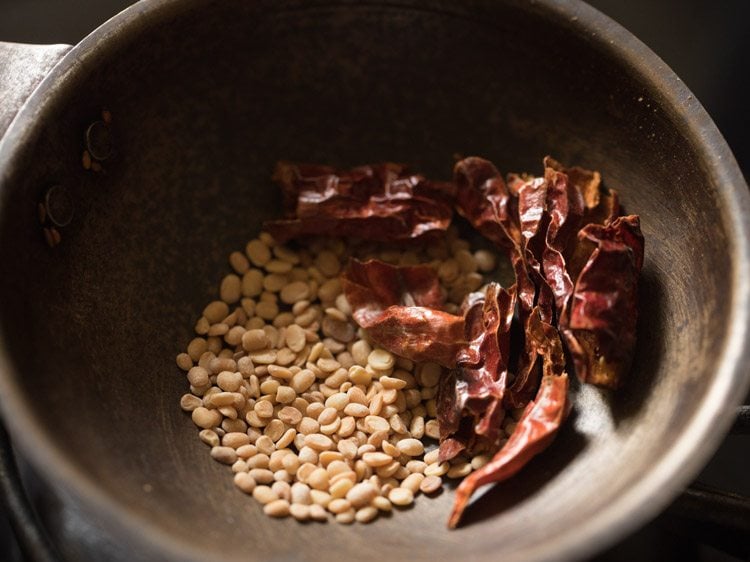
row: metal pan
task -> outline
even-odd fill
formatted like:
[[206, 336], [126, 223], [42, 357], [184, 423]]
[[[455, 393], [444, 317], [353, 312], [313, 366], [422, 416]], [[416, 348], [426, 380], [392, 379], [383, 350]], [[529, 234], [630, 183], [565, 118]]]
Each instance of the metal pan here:
[[[16, 444], [45, 482], [82, 509], [94, 528], [113, 536], [123, 559], [396, 560], [558, 560], [590, 555], [652, 518], [694, 476], [720, 442], [748, 388], [749, 204], [747, 188], [729, 149], [705, 111], [671, 70], [632, 35], [580, 1], [262, 1], [154, 0], [134, 5], [72, 48], [2, 45], [4, 85], [0, 125], [11, 123], [0, 144], [0, 386], [3, 417]], [[234, 489], [227, 469], [212, 461], [177, 403], [186, 386], [173, 357], [188, 342], [196, 312], [210, 298], [231, 250], [240, 248], [279, 207], [269, 173], [276, 158], [351, 164], [390, 159], [406, 161], [434, 177], [448, 177], [453, 153], [486, 155], [504, 170], [540, 171], [542, 155], [600, 170], [608, 185], [619, 190], [628, 212], [640, 213], [647, 244], [637, 358], [626, 387], [614, 396], [590, 387], [574, 388], [575, 412], [552, 447], [510, 482], [495, 487], [474, 502], [463, 528], [449, 533], [444, 527], [452, 492], [367, 526], [309, 525], [267, 519], [253, 502]], [[53, 220], [59, 222], [49, 248], [36, 209], [51, 198]], [[81, 157], [87, 141], [101, 158], [99, 172], [83, 169]], [[113, 117], [103, 137], [86, 133], [105, 107]]]

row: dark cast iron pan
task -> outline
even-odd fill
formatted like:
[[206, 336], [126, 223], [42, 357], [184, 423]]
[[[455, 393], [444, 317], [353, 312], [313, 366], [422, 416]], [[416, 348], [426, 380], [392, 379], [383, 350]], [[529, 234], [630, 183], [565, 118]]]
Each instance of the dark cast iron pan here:
[[[3, 45], [2, 128], [14, 117], [0, 144], [0, 387], [3, 419], [22, 454], [50, 487], [76, 502], [91, 523], [114, 536], [124, 559], [283, 560], [501, 560], [570, 559], [592, 554], [655, 516], [695, 474], [719, 444], [748, 388], [749, 206], [747, 188], [729, 149], [704, 110], [675, 75], [641, 43], [606, 17], [578, 1], [263, 1], [153, 0], [132, 6], [73, 48]], [[452, 491], [368, 526], [302, 524], [265, 518], [256, 504], [234, 489], [228, 469], [212, 461], [178, 402], [187, 384], [173, 360], [189, 339], [194, 321], [228, 267], [226, 259], [279, 210], [279, 198], [268, 176], [277, 158], [346, 165], [385, 160], [406, 161], [433, 177], [448, 178], [456, 154], [488, 156], [503, 170], [540, 172], [543, 155], [602, 171], [607, 185], [619, 190], [627, 211], [640, 214], [647, 242], [637, 356], [627, 386], [614, 396], [590, 387], [574, 388], [575, 412], [553, 445], [517, 477], [477, 498], [460, 530], [445, 530]], [[98, 173], [82, 169], [84, 133], [104, 107], [112, 113], [111, 152]], [[53, 185], [74, 212], [54, 249], [46, 244], [36, 209]]]

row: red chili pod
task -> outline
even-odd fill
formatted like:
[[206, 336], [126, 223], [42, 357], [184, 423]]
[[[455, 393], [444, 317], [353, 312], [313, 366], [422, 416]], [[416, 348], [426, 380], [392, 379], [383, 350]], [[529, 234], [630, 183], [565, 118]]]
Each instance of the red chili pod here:
[[444, 299], [435, 270], [429, 266], [393, 266], [377, 260], [365, 262], [351, 260], [341, 279], [344, 292], [353, 312], [353, 317], [360, 326], [368, 330], [368, 334], [374, 342], [395, 354], [416, 361], [433, 361], [447, 367], [454, 367], [458, 350], [464, 345], [464, 318], [440, 310], [444, 303]]
[[457, 489], [453, 507], [448, 523], [449, 528], [456, 528], [472, 494], [481, 486], [506, 480], [514, 475], [520, 470], [535, 456], [547, 448], [554, 438], [569, 409], [567, 398], [568, 378], [566, 374], [556, 376], [547, 376], [543, 378], [536, 397], [526, 408], [513, 433], [503, 447], [487, 465], [466, 476]]
[[440, 462], [451, 459], [464, 448], [471, 450], [481, 449], [491, 450], [497, 447], [504, 414], [503, 399], [507, 383], [511, 323], [515, 306], [515, 291], [502, 289], [497, 283], [490, 283], [483, 298], [474, 300], [471, 306], [465, 307], [465, 338], [469, 341], [457, 352], [456, 367], [451, 374], [451, 384], [439, 386], [438, 407], [438, 416], [441, 437]]
[[283, 193], [285, 219], [265, 223], [264, 227], [279, 243], [302, 236], [319, 235], [354, 237], [377, 241], [408, 241], [442, 233], [448, 228], [452, 219], [453, 209], [454, 187], [452, 183], [430, 181], [420, 175], [410, 173], [404, 165], [391, 163], [363, 166], [347, 170], [338, 170], [325, 166], [279, 162], [274, 177]]
[[569, 308], [561, 320], [560, 327], [573, 360], [580, 381], [617, 389], [630, 366], [636, 340], [636, 328], [638, 313], [638, 279], [643, 262], [644, 244], [638, 217], [632, 215], [615, 219], [611, 224], [605, 226], [590, 224], [579, 233], [579, 238], [592, 243], [595, 247], [577, 280]]

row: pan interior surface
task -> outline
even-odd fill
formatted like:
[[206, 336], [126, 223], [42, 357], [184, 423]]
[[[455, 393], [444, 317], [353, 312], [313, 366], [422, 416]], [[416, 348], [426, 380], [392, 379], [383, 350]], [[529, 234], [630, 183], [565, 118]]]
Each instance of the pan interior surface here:
[[[576, 532], [602, 544], [615, 536], [594, 530], [597, 517], [616, 520], [622, 501], [683, 437], [718, 383], [736, 293], [735, 232], [727, 217], [730, 204], [672, 98], [582, 27], [575, 14], [594, 17], [594, 11], [571, 2], [554, 7], [516, 2], [262, 3], [190, 1], [153, 3], [154, 9], [132, 7], [122, 29], [110, 23], [111, 39], [95, 50], [93, 37], [73, 51], [42, 115], [3, 180], [0, 218], [1, 293], [0, 324], [9, 383], [56, 455], [142, 529], [154, 550], [175, 557], [174, 544], [197, 558], [279, 560], [358, 560], [525, 559], [571, 556], [594, 546], [575, 545]], [[228, 269], [227, 256], [257, 234], [264, 219], [278, 215], [280, 200], [269, 178], [276, 159], [349, 165], [390, 160], [407, 162], [434, 178], [449, 179], [455, 154], [487, 156], [502, 170], [540, 173], [543, 155], [601, 171], [606, 185], [619, 191], [626, 210], [640, 215], [646, 242], [636, 360], [628, 384], [616, 394], [574, 386], [575, 411], [553, 445], [511, 481], [491, 489], [474, 503], [462, 528], [451, 533], [444, 528], [453, 495], [451, 490], [366, 526], [303, 524], [266, 518], [257, 504], [235, 489], [229, 469], [212, 460], [178, 401], [188, 384], [173, 360], [191, 338], [195, 320]], [[35, 210], [46, 189], [63, 184], [74, 202], [74, 216], [54, 250], [45, 245]], [[105, 107], [112, 113], [113, 154], [100, 174], [82, 169], [83, 132]], [[43, 453], [30, 451], [39, 469], [54, 481], [54, 466], [40, 467]], [[23, 449], [23, 424], [8, 420]], [[672, 489], [691, 477], [676, 475]]]

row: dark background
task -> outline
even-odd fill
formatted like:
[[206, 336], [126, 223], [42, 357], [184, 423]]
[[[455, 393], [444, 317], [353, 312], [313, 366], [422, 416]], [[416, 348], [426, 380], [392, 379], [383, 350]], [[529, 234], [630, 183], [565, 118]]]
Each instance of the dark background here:
[[[729, 143], [746, 177], [750, 177], [750, 111], [746, 105], [750, 100], [750, 0], [589, 0], [591, 4], [626, 27], [658, 54], [682, 79], [706, 108]], [[132, 3], [128, 0], [0, 0], [0, 40], [33, 43], [76, 43], [101, 23]], [[739, 560], [706, 545], [693, 544], [656, 522], [634, 534], [604, 555], [605, 560], [647, 560], [684, 559], [706, 562]], [[750, 478], [747, 460], [750, 454], [750, 436], [730, 436], [700, 476], [700, 481], [750, 497]], [[0, 560], [15, 561], [22, 560], [12, 540], [7, 520], [0, 507]], [[679, 551], [666, 549], [665, 542], [681, 543]]]

